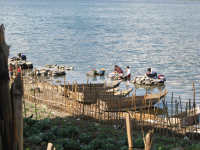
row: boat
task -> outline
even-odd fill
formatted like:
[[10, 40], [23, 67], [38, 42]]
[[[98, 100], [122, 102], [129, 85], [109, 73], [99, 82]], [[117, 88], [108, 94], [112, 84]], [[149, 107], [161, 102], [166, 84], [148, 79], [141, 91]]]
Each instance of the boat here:
[[49, 69], [54, 69], [61, 70], [65, 71], [65, 70], [69, 71], [70, 70], [74, 70], [74, 67], [72, 66], [59, 65], [55, 64], [54, 65], [46, 64], [45, 67]]
[[105, 69], [103, 68], [102, 67], [99, 71], [95, 69], [92, 70], [87, 72], [86, 75], [89, 76], [93, 76], [91, 77], [98, 76], [104, 76], [105, 74]]
[[121, 89], [119, 87], [115, 87], [117, 88], [114, 88], [106, 90], [106, 92], [117, 92]]
[[115, 96], [105, 97], [105, 96], [100, 98], [98, 101], [99, 101], [100, 109], [103, 111], [119, 111], [134, 110], [143, 109], [147, 108], [152, 107], [157, 103], [163, 98], [166, 96], [168, 91], [166, 90], [164, 90], [159, 93], [153, 94], [148, 94], [141, 96], [136, 96], [134, 93], [131, 97]]
[[108, 92], [116, 96], [117, 95], [121, 95], [125, 97], [126, 96], [130, 94], [133, 90], [133, 88], [126, 89], [120, 90], [117, 86], [117, 88], [110, 89], [105, 92]]
[[186, 126], [191, 126], [197, 124], [199, 124], [200, 120], [200, 106], [196, 106], [196, 107], [191, 108], [177, 114], [172, 116], [171, 118], [179, 118], [176, 120], [179, 120], [180, 125], [185, 127]]
[[17, 54], [19, 55], [8, 59], [8, 64], [13, 66], [14, 69], [18, 68], [16, 67], [21, 67], [21, 69], [33, 69], [33, 63], [29, 61], [27, 61], [27, 59], [26, 55], [19, 53]]
[[123, 78], [123, 74], [120, 74], [116, 72], [112, 72], [108, 74], [108, 78], [112, 80], [119, 80]]
[[55, 77], [64, 76], [66, 74], [64, 70], [54, 70], [52, 73], [53, 76]]
[[106, 80], [104, 83], [105, 87], [114, 88], [118, 87], [120, 85], [121, 81], [122, 80], [113, 80], [115, 81], [110, 80]]
[[145, 75], [143, 76], [139, 76], [135, 77], [133, 81], [131, 81], [135, 84], [142, 85], [150, 86], [154, 86], [157, 85], [155, 86], [163, 85], [164, 85], [164, 84], [166, 80], [164, 76], [165, 75], [158, 75], [158, 77], [152, 78], [154, 77], [149, 77]]
[[143, 85], [139, 84], [134, 84], [135, 88], [137, 89], [141, 89], [141, 88], [146, 90], [150, 90], [157, 89], [160, 91], [164, 90], [166, 86], [164, 85], [166, 84], [158, 85], [160, 86], [156, 85], [145, 85], [141, 84]]
[[64, 86], [65, 88], [65, 90], [64, 95], [69, 98], [80, 102], [83, 103], [91, 103], [89, 104], [94, 103], [92, 104], [96, 103], [97, 99], [100, 95], [105, 95], [109, 93], [105, 92], [110, 89], [116, 88], [120, 83], [120, 81], [115, 81], [110, 84], [100, 83], [80, 84], [73, 84], [65, 85], [61, 85], [62, 87]]
[[88, 76], [92, 76], [92, 77], [97, 75], [97, 71], [96, 70], [92, 70], [90, 71], [89, 71], [85, 74]]
[[14, 66], [12, 67], [16, 68], [16, 66], [20, 66], [22, 70], [23, 69], [33, 69], [33, 63], [32, 62], [19, 59], [20, 58], [12, 57], [14, 58], [10, 58], [8, 61], [8, 64]]

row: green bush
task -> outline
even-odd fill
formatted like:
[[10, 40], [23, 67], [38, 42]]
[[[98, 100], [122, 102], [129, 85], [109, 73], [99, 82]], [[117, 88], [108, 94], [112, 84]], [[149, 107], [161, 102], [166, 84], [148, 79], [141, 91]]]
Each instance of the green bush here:
[[27, 139], [30, 143], [36, 144], [39, 144], [42, 140], [43, 139], [39, 136], [35, 135], [31, 136]]
[[127, 136], [123, 136], [119, 138], [121, 139], [118, 140], [118, 144], [123, 145], [128, 145], [128, 141]]
[[64, 150], [64, 147], [63, 146], [58, 144], [54, 144], [54, 145], [56, 149], [57, 150]]
[[103, 138], [101, 139], [106, 138], [110, 136], [108, 133], [100, 132], [97, 137], [99, 138]]
[[46, 119], [40, 120], [39, 125], [41, 130], [49, 129], [51, 126], [50, 121], [47, 117]]
[[59, 138], [55, 140], [55, 142], [56, 144], [64, 146], [64, 145], [68, 140], [68, 138]]
[[93, 140], [89, 143], [91, 145], [92, 149], [96, 149], [94, 150], [102, 148], [102, 146], [106, 143], [104, 139], [97, 138]]
[[107, 143], [103, 145], [102, 148], [104, 150], [115, 150], [119, 148], [117, 147], [115, 147], [117, 146], [111, 143]]
[[133, 140], [133, 143], [134, 147], [139, 148], [144, 148], [144, 144], [143, 139], [142, 137], [138, 137], [137, 139]]
[[197, 144], [193, 144], [189, 146], [186, 147], [186, 150], [200, 150], [200, 144], [199, 143]]
[[128, 146], [126, 145], [125, 145], [121, 147], [120, 150], [128, 150]]
[[84, 150], [93, 150], [91, 146], [92, 145], [81, 145], [81, 148], [79, 149]]
[[153, 150], [169, 150], [169, 148], [168, 148], [162, 144], [158, 143], [154, 143], [156, 144], [153, 144]]
[[91, 135], [90, 134], [82, 133], [81, 135], [80, 133], [79, 139], [81, 143], [88, 144], [92, 139]]
[[69, 150], [80, 150], [80, 143], [78, 141], [71, 139], [67, 139], [64, 144], [64, 149]]
[[43, 140], [46, 141], [52, 141], [56, 139], [56, 137], [54, 133], [50, 131], [45, 133], [44, 132]]
[[70, 126], [71, 127], [68, 127], [56, 128], [55, 131], [54, 131], [57, 136], [64, 137], [72, 138], [75, 137], [79, 134], [79, 132], [78, 128]]
[[24, 124], [28, 124], [26, 125], [31, 126], [35, 124], [36, 122], [37, 124], [37, 120], [35, 120], [29, 117], [25, 118], [24, 119]]
[[40, 129], [39, 131], [38, 128], [34, 127], [26, 126], [25, 125], [23, 133], [25, 137], [29, 137], [31, 135], [36, 135], [40, 133]]

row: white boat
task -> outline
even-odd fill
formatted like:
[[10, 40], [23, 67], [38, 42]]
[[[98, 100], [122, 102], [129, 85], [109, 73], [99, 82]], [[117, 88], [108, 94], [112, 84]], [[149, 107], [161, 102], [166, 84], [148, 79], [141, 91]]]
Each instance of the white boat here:
[[143, 76], [138, 76], [134, 78], [135, 79], [131, 81], [135, 84], [142, 85], [152, 86], [155, 85], [163, 85], [166, 80], [164, 76], [162, 74], [162, 76], [158, 78], [159, 77], [155, 78], [152, 78], [145, 75]]

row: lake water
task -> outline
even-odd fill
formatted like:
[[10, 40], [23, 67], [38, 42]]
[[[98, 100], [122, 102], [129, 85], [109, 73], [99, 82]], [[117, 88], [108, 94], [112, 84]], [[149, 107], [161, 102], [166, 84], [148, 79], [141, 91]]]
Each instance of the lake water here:
[[9, 0], [0, 0], [0, 23], [4, 24], [6, 28], [6, 38], [9, 45], [11, 45], [10, 56], [13, 56], [20, 52], [25, 53], [30, 61], [35, 65], [42, 66], [46, 64], [63, 64], [76, 67], [74, 71], [67, 72], [67, 80], [75, 80], [79, 82], [85, 82], [87, 78], [84, 73], [95, 68], [99, 69], [103, 67], [106, 69], [107, 73], [112, 71], [114, 65], [117, 64], [124, 69], [127, 65], [131, 66], [132, 76], [143, 75], [148, 67], [152, 67], [154, 71], [164, 74], [167, 78], [166, 87], [169, 92], [169, 98], [173, 91], [175, 96], [180, 96], [184, 100], [192, 99], [192, 83], [195, 82], [197, 95], [196, 99], [200, 100], [199, 96], [200, 88], [199, 89], [200, 78], [200, 1], [194, 0], [55, 0], [17, 0], [13, 1]]

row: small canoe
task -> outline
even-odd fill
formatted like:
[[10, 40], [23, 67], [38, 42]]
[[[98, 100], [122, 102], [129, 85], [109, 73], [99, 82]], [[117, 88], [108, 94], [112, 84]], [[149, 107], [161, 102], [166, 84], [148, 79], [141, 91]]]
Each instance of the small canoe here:
[[105, 71], [104, 68], [100, 69], [99, 71], [95, 70], [95, 69], [87, 72], [86, 75], [89, 76], [93, 76], [91, 77], [98, 76], [104, 76], [105, 75]]
[[143, 109], [151, 107], [155, 104], [157, 103], [163, 98], [167, 95], [167, 90], [165, 90], [161, 92], [156, 94], [149, 94], [142, 96], [137, 96], [133, 94], [131, 97], [114, 96], [110, 97], [101, 97], [101, 99], [99, 99], [100, 109], [104, 111], [119, 111], [130, 110], [139, 109]]
[[129, 88], [129, 89], [122, 90], [114, 92], [114, 95], [119, 95], [126, 96], [130, 94], [133, 90], [133, 88]]
[[63, 76], [66, 74], [65, 71], [60, 70], [56, 70], [55, 71], [54, 70], [52, 74], [54, 77]]
[[92, 77], [97, 75], [97, 71], [96, 70], [92, 70], [86, 73], [87, 76], [92, 76]]
[[109, 92], [111, 93], [114, 92], [112, 93], [117, 92], [121, 89], [119, 87], [113, 88], [106, 90], [106, 92]]
[[105, 87], [114, 88], [118, 87], [120, 85], [121, 81], [122, 80], [117, 80], [111, 81], [113, 80], [109, 80], [105, 81], [104, 85], [105, 83]]

